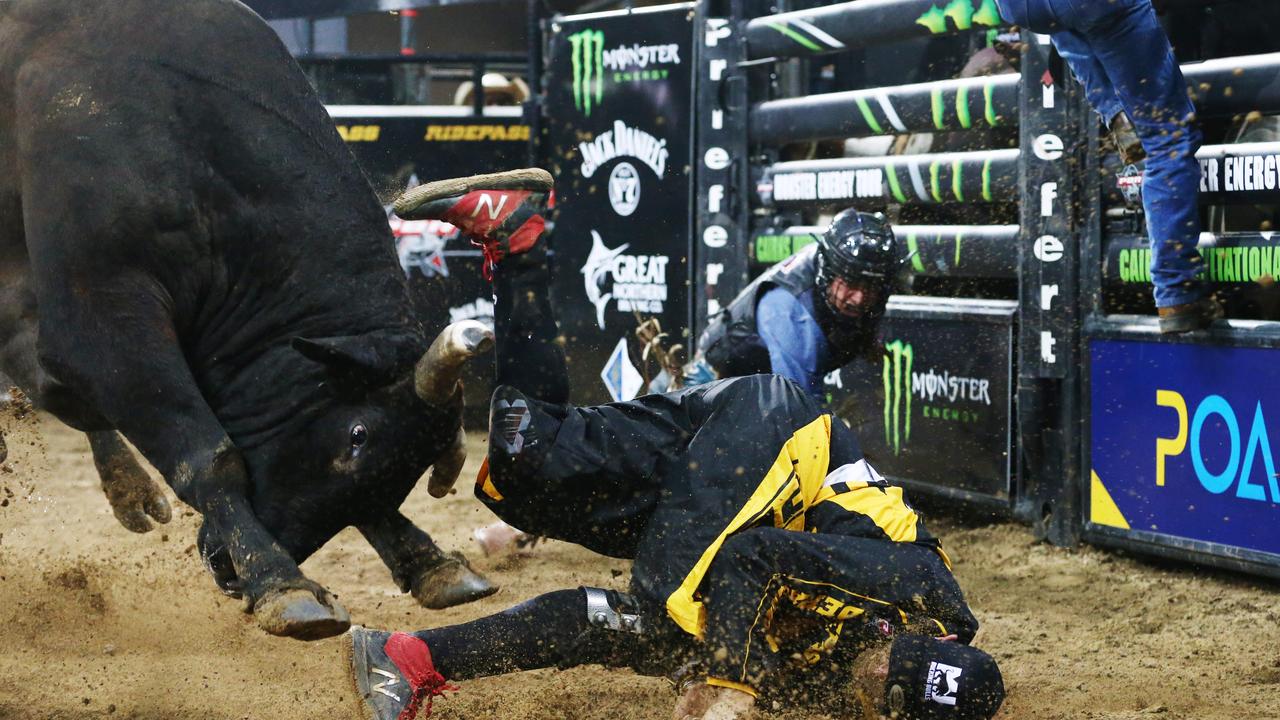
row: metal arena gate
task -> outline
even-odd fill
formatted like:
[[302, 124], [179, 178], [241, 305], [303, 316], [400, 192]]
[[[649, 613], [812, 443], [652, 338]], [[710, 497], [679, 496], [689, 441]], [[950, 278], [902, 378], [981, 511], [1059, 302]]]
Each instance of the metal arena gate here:
[[[1264, 389], [1280, 385], [1280, 323], [1238, 318], [1172, 341], [1159, 335], [1150, 301], [1149, 252], [1138, 201], [1141, 168], [1123, 168], [1101, 146], [1095, 117], [1046, 36], [1007, 35], [992, 0], [863, 0], [762, 17], [713, 16], [711, 3], [553, 19], [547, 26], [547, 135], [541, 148], [563, 187], [554, 247], [561, 258], [558, 298], [578, 355], [591, 357], [576, 372], [582, 383], [640, 392], [637, 376], [616, 371], [635, 315], [601, 300], [611, 286], [598, 253], [631, 255], [629, 282], [664, 282], [659, 311], [667, 330], [693, 338], [754, 273], [792, 253], [823, 229], [819, 218], [849, 206], [890, 212], [914, 279], [913, 292], [890, 301], [882, 356], [845, 367], [827, 378], [832, 406], [850, 423], [881, 472], [917, 491], [1016, 516], [1058, 544], [1087, 540], [1280, 576], [1280, 535], [1270, 530], [1280, 511], [1271, 434], [1280, 438], [1280, 409]], [[793, 79], [810, 63], [874, 44], [955, 34], [1022, 44], [1020, 72], [803, 96]], [[1183, 68], [1202, 117], [1280, 113], [1280, 54], [1208, 61]], [[1207, 146], [1201, 152], [1205, 204], [1280, 203], [1280, 143]], [[1201, 240], [1210, 279], [1221, 289], [1255, 294], [1280, 274], [1280, 253], [1270, 231], [1220, 232]], [[785, 158], [801, 143], [926, 133], [961, 139], [967, 150], [808, 160]], [[630, 158], [617, 185], [616, 146], [589, 164], [592, 143], [609, 131], [658, 137], [670, 151], [663, 170]], [[1280, 299], [1230, 297], [1231, 317], [1279, 317]], [[689, 128], [646, 102], [691, 107]], [[681, 215], [673, 199], [690, 187], [692, 213]], [[661, 205], [644, 204], [654, 181], [664, 187]], [[619, 220], [618, 200], [642, 222]], [[654, 62], [650, 69], [626, 66], [643, 56]], [[652, 274], [660, 256], [666, 276]]]

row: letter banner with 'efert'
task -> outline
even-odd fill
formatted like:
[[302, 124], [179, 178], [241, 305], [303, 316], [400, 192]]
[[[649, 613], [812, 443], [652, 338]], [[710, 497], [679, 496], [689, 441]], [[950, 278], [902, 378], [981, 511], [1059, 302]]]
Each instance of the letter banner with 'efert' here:
[[546, 76], [547, 132], [543, 143], [555, 181], [556, 207], [552, 237], [556, 309], [567, 344], [573, 399], [581, 403], [628, 399], [645, 386], [657, 369], [651, 360], [646, 364], [634, 335], [638, 322], [655, 317], [674, 342], [688, 345], [692, 174], [691, 128], [693, 81], [693, 10], [691, 4], [559, 18], [551, 25]]
[[1091, 487], [1087, 518], [1096, 525], [1136, 532], [1152, 533], [1280, 555], [1280, 483], [1276, 466], [1280, 428], [1280, 350], [1128, 341], [1096, 340], [1090, 343], [1091, 407]]

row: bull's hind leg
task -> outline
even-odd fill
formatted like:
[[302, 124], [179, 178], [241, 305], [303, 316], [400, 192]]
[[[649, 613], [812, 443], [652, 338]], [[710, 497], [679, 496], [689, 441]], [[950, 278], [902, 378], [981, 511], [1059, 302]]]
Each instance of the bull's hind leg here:
[[123, 433], [164, 476], [180, 498], [200, 512], [213, 533], [224, 541], [247, 605], [263, 629], [272, 634], [311, 640], [340, 633], [350, 624], [348, 614], [324, 588], [305, 577], [291, 557], [258, 520], [247, 497], [249, 483], [244, 461], [199, 392], [163, 311], [144, 302], [127, 310], [134, 323], [115, 323], [116, 312], [98, 316], [99, 302], [91, 313], [80, 307], [75, 315], [88, 316], [85, 327], [73, 316], [58, 324], [65, 334], [41, 339], [41, 358], [50, 372], [92, 398], [105, 417]]
[[[247, 496], [249, 484], [244, 460], [200, 394], [163, 310], [128, 292], [133, 307], [110, 309], [103, 301], [58, 317], [59, 334], [41, 337], [41, 359], [50, 373], [91, 399], [104, 416], [126, 436], [163, 475], [181, 499], [203, 514], [206, 525], [225, 543], [248, 608], [254, 612], [260, 627], [272, 634], [311, 640], [340, 633], [350, 624], [348, 614], [324, 588], [305, 577], [291, 557], [257, 519]], [[124, 312], [133, 322], [116, 321]]]
[[[28, 256], [10, 246], [0, 249], [0, 262], [10, 262], [6, 273], [0, 273], [0, 364], [13, 378], [0, 372], [0, 409], [19, 401], [11, 394], [11, 386], [21, 386], [29, 400], [39, 407], [54, 413], [65, 422], [86, 431], [105, 494], [118, 521], [131, 531], [143, 533], [153, 528], [148, 516], [161, 523], [168, 523], [172, 515], [169, 504], [161, 490], [150, 478], [115, 431], [98, 429], [109, 425], [88, 404], [57, 383], [41, 370], [37, 358], [37, 309], [34, 292], [28, 277]], [[4, 462], [7, 454], [4, 441], [0, 434], [0, 462]]]
[[113, 431], [87, 432], [95, 465], [101, 479], [104, 492], [118, 521], [132, 532], [143, 533], [150, 531], [153, 526], [148, 516], [160, 523], [168, 523], [171, 518], [171, 508], [161, 489], [155, 484], [136, 459], [117, 432]]
[[[0, 372], [0, 409], [14, 402], [10, 387], [16, 384], [35, 405], [55, 414], [65, 422], [86, 432], [105, 494], [119, 523], [133, 532], [143, 533], [153, 529], [148, 516], [161, 523], [170, 522], [171, 511], [168, 501], [161, 490], [140, 466], [117, 432], [101, 428], [110, 427], [86, 402], [52, 379], [41, 369], [37, 357], [38, 314], [27, 255], [0, 238], [0, 263], [7, 263], [0, 275], [0, 366], [13, 377]], [[0, 436], [0, 463], [5, 461], [7, 453], [2, 433]], [[4, 213], [0, 212], [0, 222], [4, 221]]]
[[399, 512], [393, 512], [378, 521], [359, 526], [360, 531], [370, 543], [390, 570], [395, 581], [403, 592], [409, 592], [422, 606], [433, 609], [441, 609], [470, 602], [495, 593], [499, 588], [481, 575], [473, 571], [461, 553], [443, 553], [429, 536]]
[[40, 320], [37, 347], [41, 368], [106, 421], [87, 430], [118, 429], [164, 477], [180, 498], [201, 513], [215, 535], [224, 539], [248, 606], [265, 632], [309, 640], [341, 633], [349, 626], [349, 615], [324, 588], [305, 577], [294, 560], [259, 521], [247, 496], [250, 488], [245, 461], [205, 399], [187, 363], [173, 319], [174, 291], [197, 289], [201, 257], [189, 250], [199, 245], [182, 234], [200, 232], [192, 212], [195, 201], [171, 182], [184, 149], [162, 145], [169, 128], [140, 127], [123, 114], [137, 105], [99, 101], [94, 94], [112, 89], [90, 81], [77, 84], [73, 103], [65, 89], [78, 73], [60, 65], [65, 59], [57, 54], [26, 63], [14, 106], [24, 225], [33, 276], [49, 280], [35, 284]]

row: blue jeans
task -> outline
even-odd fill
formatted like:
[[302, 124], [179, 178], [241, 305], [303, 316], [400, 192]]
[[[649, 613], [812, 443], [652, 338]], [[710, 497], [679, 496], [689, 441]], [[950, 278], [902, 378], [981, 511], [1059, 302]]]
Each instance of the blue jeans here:
[[1123, 110], [1123, 106], [1105, 70], [1085, 39], [1074, 31], [1054, 32], [1051, 36], [1054, 45], [1077, 79], [1085, 88], [1088, 101], [1104, 122], [1109, 125], [1112, 119]]
[[1157, 308], [1193, 302], [1207, 293], [1199, 278], [1204, 262], [1196, 249], [1200, 230], [1198, 203], [1200, 169], [1194, 155], [1202, 143], [1186, 83], [1149, 0], [998, 0], [1004, 20], [1050, 36], [1084, 87], [1091, 103], [1108, 121], [1122, 106], [1131, 120], [1148, 156], [1142, 194], [1153, 254], [1151, 271]]

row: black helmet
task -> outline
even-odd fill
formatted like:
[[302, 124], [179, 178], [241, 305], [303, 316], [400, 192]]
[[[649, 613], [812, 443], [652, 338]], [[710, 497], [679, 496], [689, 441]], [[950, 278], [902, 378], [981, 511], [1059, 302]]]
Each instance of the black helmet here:
[[820, 289], [828, 288], [834, 279], [839, 278], [851, 283], [879, 283], [886, 297], [896, 286], [902, 264], [899, 259], [896, 238], [891, 227], [882, 214], [873, 214], [847, 209], [836, 215], [827, 231], [818, 238], [817, 284]]

